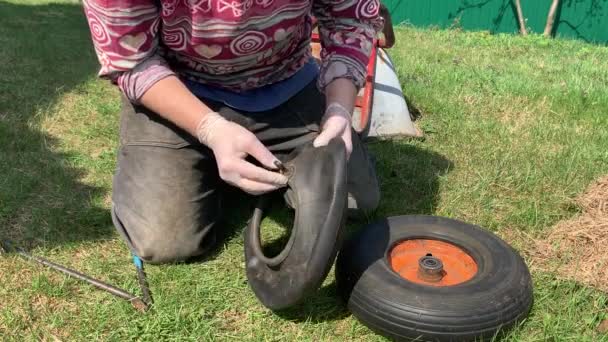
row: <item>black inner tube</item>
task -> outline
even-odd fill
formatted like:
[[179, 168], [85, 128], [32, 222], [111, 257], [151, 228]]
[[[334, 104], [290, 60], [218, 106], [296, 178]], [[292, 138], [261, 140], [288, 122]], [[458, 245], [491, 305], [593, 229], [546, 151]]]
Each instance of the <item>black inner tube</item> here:
[[338, 138], [333, 140], [326, 146], [315, 148], [311, 143], [304, 146], [285, 162], [285, 167], [292, 170], [288, 177], [287, 191], [282, 198], [296, 211], [289, 239], [284, 233], [280, 241], [288, 240], [276, 256], [264, 255], [261, 240], [260, 228], [269, 199], [260, 197], [244, 234], [244, 248], [248, 283], [262, 304], [273, 310], [280, 310], [295, 305], [321, 285], [333, 263], [340, 245], [347, 199], [346, 170], [346, 151], [342, 140]]
[[250, 234], [252, 244], [251, 245], [253, 254], [263, 263], [271, 267], [277, 267], [286, 259], [293, 246], [295, 240], [296, 232], [295, 232], [297, 225], [294, 225], [287, 243], [280, 253], [273, 257], [267, 257], [263, 252], [261, 244], [260, 231], [261, 222], [264, 217], [264, 210], [268, 207], [269, 201], [269, 196], [262, 196], [256, 204], [250, 223], [251, 227]]

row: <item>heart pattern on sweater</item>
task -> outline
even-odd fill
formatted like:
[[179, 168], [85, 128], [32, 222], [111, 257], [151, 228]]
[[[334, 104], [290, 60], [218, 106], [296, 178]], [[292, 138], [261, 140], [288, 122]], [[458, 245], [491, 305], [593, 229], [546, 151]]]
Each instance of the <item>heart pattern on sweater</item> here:
[[120, 38], [119, 43], [122, 47], [133, 52], [138, 52], [142, 45], [146, 42], [147, 38], [147, 36], [145, 32], [141, 32], [135, 35], [126, 35]]
[[198, 54], [208, 59], [215, 57], [220, 54], [222, 50], [222, 46], [218, 45], [211, 45], [201, 44], [196, 46], [195, 45], [194, 49]]

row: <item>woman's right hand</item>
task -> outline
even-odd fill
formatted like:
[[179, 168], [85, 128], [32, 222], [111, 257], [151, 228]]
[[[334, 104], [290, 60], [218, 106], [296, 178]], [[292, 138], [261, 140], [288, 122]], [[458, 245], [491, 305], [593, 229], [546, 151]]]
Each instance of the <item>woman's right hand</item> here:
[[259, 141], [255, 135], [245, 128], [233, 122], [226, 120], [214, 111], [205, 115], [197, 127], [196, 134], [199, 140], [214, 152], [220, 177], [226, 182], [241, 189], [250, 194], [258, 195], [278, 189], [287, 184], [287, 177], [278, 172], [270, 171], [246, 161], [248, 155], [253, 157], [268, 169], [277, 169], [276, 165], [278, 161], [266, 147]]
[[245, 128], [235, 123], [228, 121], [205, 105], [202, 101], [192, 94], [176, 76], [169, 76], [157, 82], [146, 91], [141, 98], [141, 104], [177, 125], [196, 137], [213, 151], [216, 159], [220, 177], [226, 182], [251, 194], [262, 194], [285, 186], [288, 178], [277, 172], [270, 171], [246, 161], [247, 156], [252, 156], [268, 169], [276, 169], [277, 160], [267, 148], [259, 141], [255, 135]]

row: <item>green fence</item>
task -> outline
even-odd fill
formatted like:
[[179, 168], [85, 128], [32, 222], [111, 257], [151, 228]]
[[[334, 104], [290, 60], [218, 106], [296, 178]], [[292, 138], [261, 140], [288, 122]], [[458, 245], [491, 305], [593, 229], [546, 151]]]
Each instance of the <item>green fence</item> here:
[[[425, 26], [434, 25], [442, 27], [456, 26], [473, 30], [488, 30], [492, 32], [518, 32], [518, 26], [514, 1], [510, 0], [382, 0], [391, 12], [394, 23], [409, 23], [416, 26]], [[603, 44], [608, 43], [608, 0], [562, 0], [557, 12], [554, 30], [555, 35], [559, 37], [570, 37]], [[533, 32], [539, 33], [543, 32], [551, 0], [521, 0], [523, 11], [527, 21], [527, 27]]]

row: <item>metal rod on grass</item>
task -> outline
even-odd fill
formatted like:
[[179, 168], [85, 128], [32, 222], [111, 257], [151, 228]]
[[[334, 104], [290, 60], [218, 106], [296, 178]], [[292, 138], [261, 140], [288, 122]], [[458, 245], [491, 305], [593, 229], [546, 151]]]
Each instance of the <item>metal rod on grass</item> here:
[[32, 255], [20, 248], [14, 246], [7, 241], [3, 241], [2, 244], [2, 248], [8, 252], [13, 251], [27, 260], [36, 262], [74, 278], [85, 282], [97, 288], [110, 293], [118, 297], [126, 300], [130, 302], [134, 308], [140, 311], [146, 311], [149, 307], [148, 303], [136, 296], [124, 290], [96, 279], [90, 277], [77, 271], [55, 263], [43, 258]]

